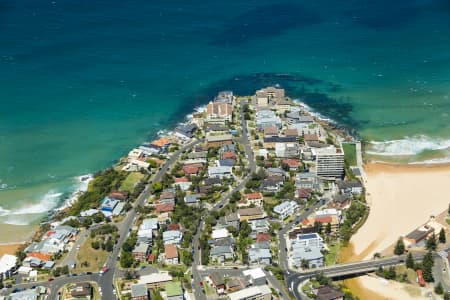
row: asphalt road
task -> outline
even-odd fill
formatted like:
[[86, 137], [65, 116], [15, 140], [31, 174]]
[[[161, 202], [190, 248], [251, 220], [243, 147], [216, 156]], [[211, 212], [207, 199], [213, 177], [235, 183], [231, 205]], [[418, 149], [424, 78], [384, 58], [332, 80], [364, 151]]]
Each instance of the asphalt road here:
[[[227, 204], [231, 195], [236, 192], [240, 191], [245, 188], [245, 185], [251, 177], [251, 173], [256, 172], [256, 163], [252, 149], [249, 140], [246, 120], [244, 119], [243, 108], [240, 104], [240, 120], [242, 133], [241, 137], [235, 139], [244, 146], [244, 149], [249, 165], [250, 172], [238, 185], [222, 195], [219, 201], [213, 206], [213, 210], [220, 209]], [[194, 257], [192, 266], [193, 282], [193, 290], [195, 299], [206, 299], [205, 295], [202, 291], [200, 284], [202, 277], [198, 269], [201, 264], [201, 254], [199, 249], [200, 243], [199, 242], [203, 224], [203, 218], [207, 213], [206, 211], [199, 222], [200, 224], [196, 233], [193, 237], [193, 257]]]

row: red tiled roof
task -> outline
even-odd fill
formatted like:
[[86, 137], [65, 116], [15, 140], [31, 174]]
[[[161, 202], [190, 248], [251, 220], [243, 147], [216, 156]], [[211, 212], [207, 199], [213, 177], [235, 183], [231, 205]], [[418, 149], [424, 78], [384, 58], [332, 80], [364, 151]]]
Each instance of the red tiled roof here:
[[165, 255], [166, 259], [178, 258], [178, 253], [176, 245], [168, 244], [164, 246], [165, 250]]
[[299, 161], [294, 159], [286, 159], [282, 161], [283, 163], [288, 165], [291, 168], [297, 168], [299, 165]]
[[307, 198], [311, 195], [312, 191], [311, 189], [307, 188], [303, 188], [298, 190], [298, 197], [301, 198]]
[[162, 147], [170, 143], [169, 139], [165, 138], [160, 138], [160, 139], [153, 141], [151, 144], [155, 145], [159, 147]]
[[188, 166], [184, 166], [183, 169], [183, 171], [187, 174], [197, 174], [199, 170], [199, 168], [197, 167]]
[[304, 134], [304, 140], [307, 141], [318, 141], [319, 139], [317, 135], [315, 134]]
[[148, 260], [151, 262], [153, 262], [155, 259], [155, 255], [152, 253], [148, 256]]
[[46, 254], [38, 252], [32, 252], [28, 254], [28, 256], [37, 258], [43, 261], [50, 261], [52, 256], [51, 254]]
[[224, 152], [222, 156], [223, 159], [235, 159], [236, 157], [236, 153], [232, 152]]
[[169, 226], [168, 224], [168, 229], [169, 231], [178, 230], [180, 229], [180, 225], [178, 224], [170, 224]]
[[165, 203], [161, 204], [157, 204], [156, 207], [156, 212], [160, 213], [163, 212], [170, 212], [174, 210], [174, 205], [170, 203]]
[[175, 178], [175, 183], [185, 182], [189, 182], [189, 179], [185, 177], [180, 177], [182, 178]]
[[245, 195], [246, 198], [250, 200], [257, 199], [262, 199], [263, 197], [261, 193], [257, 192], [255, 193], [250, 193]]
[[258, 233], [256, 237], [256, 241], [259, 242], [266, 242], [271, 240], [271, 238], [270, 234], [266, 233]]
[[317, 217], [313, 220], [316, 222], [323, 223], [331, 223], [332, 221], [332, 217], [330, 216], [326, 216], [328, 217]]

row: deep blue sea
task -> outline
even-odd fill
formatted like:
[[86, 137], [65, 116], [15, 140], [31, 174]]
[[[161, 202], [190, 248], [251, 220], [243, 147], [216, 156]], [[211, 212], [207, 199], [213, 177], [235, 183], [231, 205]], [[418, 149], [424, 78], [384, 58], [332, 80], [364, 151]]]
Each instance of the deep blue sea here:
[[230, 89], [240, 94], [250, 94], [256, 89], [271, 84], [279, 84], [287, 89], [288, 95], [302, 100], [317, 112], [355, 130], [367, 143], [367, 154], [381, 159], [406, 161], [445, 161], [450, 155], [449, 114], [450, 110], [450, 3], [446, 0], [347, 0], [282, 1], [268, 0], [224, 1], [136, 0], [122, 1], [0, 0], [0, 187], [0, 223], [28, 224], [59, 203], [76, 185], [76, 176], [92, 172], [109, 166], [134, 146], [155, 136], [160, 129], [171, 128], [195, 107], [206, 103], [219, 90]]

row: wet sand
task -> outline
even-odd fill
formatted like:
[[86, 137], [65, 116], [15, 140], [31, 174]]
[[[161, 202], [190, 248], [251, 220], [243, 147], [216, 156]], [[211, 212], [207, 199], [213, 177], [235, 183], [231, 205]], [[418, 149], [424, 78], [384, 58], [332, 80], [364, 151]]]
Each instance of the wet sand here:
[[0, 244], [5, 243], [20, 243], [29, 240], [35, 233], [38, 227], [37, 225], [18, 225], [0, 224]]

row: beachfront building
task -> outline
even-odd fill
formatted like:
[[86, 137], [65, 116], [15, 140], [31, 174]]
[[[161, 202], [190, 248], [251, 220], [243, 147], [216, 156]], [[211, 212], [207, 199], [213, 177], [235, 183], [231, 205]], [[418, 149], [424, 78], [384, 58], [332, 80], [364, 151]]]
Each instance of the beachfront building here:
[[328, 179], [338, 179], [344, 177], [344, 153], [341, 148], [337, 148], [333, 146], [329, 146], [329, 147], [317, 149], [316, 152], [316, 158], [317, 176]]
[[233, 104], [234, 96], [232, 91], [226, 90], [228, 91], [220, 91], [216, 97], [215, 96], [214, 102], [219, 103], [224, 103]]
[[281, 100], [285, 100], [285, 90], [283, 89], [278, 88], [274, 87], [267, 87], [256, 91], [255, 96], [255, 98], [256, 106], [261, 107], [268, 107], [271, 103], [275, 104], [281, 101]]
[[112, 199], [108, 197], [105, 197], [102, 202], [100, 209], [100, 211], [106, 216], [104, 217], [109, 217], [118, 215], [122, 212], [124, 205], [124, 203], [116, 199]]
[[279, 215], [279, 219], [282, 220], [286, 219], [287, 217], [292, 216], [298, 211], [299, 207], [299, 205], [294, 201], [285, 201], [278, 205], [273, 208], [273, 212]]
[[207, 105], [206, 114], [206, 122], [210, 123], [223, 124], [231, 123], [232, 122], [233, 114], [233, 109], [232, 105], [227, 103], [221, 102], [211, 102]]
[[16, 269], [18, 260], [16, 256], [8, 254], [4, 254], [0, 259], [0, 278], [3, 277], [4, 279], [9, 278]]

